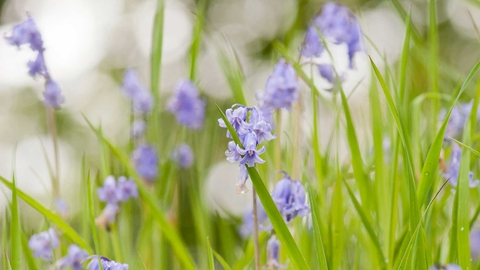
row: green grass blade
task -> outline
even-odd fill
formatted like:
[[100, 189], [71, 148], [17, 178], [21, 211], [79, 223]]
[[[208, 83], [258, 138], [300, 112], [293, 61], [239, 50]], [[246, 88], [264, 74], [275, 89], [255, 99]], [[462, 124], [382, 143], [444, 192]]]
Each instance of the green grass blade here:
[[103, 137], [87, 118], [85, 118], [90, 127], [108, 147], [112, 153], [120, 162], [125, 168], [129, 176], [133, 178], [137, 185], [140, 197], [143, 202], [148, 205], [152, 213], [153, 218], [158, 224], [164, 236], [170, 243], [173, 249], [184, 269], [195, 269], [195, 265], [193, 260], [190, 255], [177, 230], [172, 227], [165, 216], [163, 212], [157, 204], [157, 200], [147, 187], [130, 163], [130, 161], [126, 154], [114, 146], [104, 137]]
[[190, 75], [189, 77], [191, 81], [196, 81], [196, 73], [198, 56], [200, 48], [202, 30], [203, 30], [205, 10], [206, 6], [206, 0], [201, 0], [197, 2], [199, 6], [197, 8], [197, 14], [193, 31], [193, 40], [190, 49]]
[[308, 185], [308, 191], [310, 202], [312, 218], [312, 222], [314, 235], [314, 243], [316, 247], [317, 253], [317, 263], [320, 269], [329, 269], [325, 252], [325, 247], [323, 242], [322, 237], [320, 226], [320, 219], [319, 212], [317, 207], [318, 197], [314, 190]]
[[159, 104], [159, 91], [160, 79], [161, 67], [162, 55], [163, 39], [164, 17], [164, 13], [165, 5], [164, 0], [157, 0], [157, 8], [154, 20], [153, 33], [152, 37], [151, 60], [151, 90], [154, 96], [155, 100], [155, 104]]
[[[345, 228], [343, 199], [343, 195], [340, 171], [338, 170], [337, 174], [337, 178], [335, 183], [333, 192], [332, 197], [331, 210], [330, 212], [332, 224], [331, 234], [332, 244], [332, 269], [341, 269], [343, 260], [345, 255]], [[338, 159], [337, 162], [338, 165]]]
[[375, 230], [369, 220], [367, 216], [362, 207], [356, 198], [353, 192], [346, 182], [344, 182], [344, 186], [345, 185], [356, 210], [357, 211], [366, 230], [369, 236], [374, 244], [374, 246], [377, 252], [377, 254], [380, 260], [380, 264], [384, 269], [386, 261], [382, 250], [381, 245], [379, 241], [379, 237], [376, 235]]
[[231, 268], [222, 256], [216, 252], [217, 251], [212, 250], [213, 254], [215, 257], [217, 259], [224, 269], [225, 270], [231, 270]]
[[[260, 176], [255, 168], [246, 166], [254, 187], [278, 237], [284, 249], [285, 249], [295, 268], [300, 269], [310, 269], [305, 259], [301, 253], [290, 232], [284, 220], [277, 207]], [[217, 108], [222, 118], [225, 122], [235, 142], [242, 147], [243, 147], [235, 131], [221, 109], [217, 106]]]
[[11, 189], [12, 193], [11, 212], [11, 255], [10, 253], [11, 258], [10, 262], [13, 269], [22, 269], [21, 243], [21, 239], [20, 235], [21, 233], [19, 212], [18, 208], [17, 191], [15, 179], [15, 176], [13, 176], [12, 187]]
[[91, 232], [94, 244], [95, 250], [95, 254], [99, 255], [100, 248], [99, 245], [98, 233], [97, 228], [95, 222], [95, 214], [93, 198], [92, 194], [92, 190], [91, 177], [89, 172], [87, 172], [87, 177], [86, 175], [87, 181], [87, 190], [88, 210], [89, 215], [91, 230]]
[[38, 268], [35, 262], [35, 260], [30, 249], [28, 245], [28, 240], [24, 233], [22, 231], [21, 236], [22, 248], [25, 260], [29, 270], [37, 270]]
[[[86, 250], [90, 253], [94, 253], [92, 249], [78, 233], [60, 217], [44, 206], [30, 196], [18, 189], [16, 189], [17, 196], [20, 198], [57, 226], [61, 230], [65, 233], [65, 236], [82, 248]], [[4, 177], [0, 176], [0, 181], [8, 188], [12, 190], [14, 189], [12, 182], [8, 181]]]
[[215, 265], [214, 260], [213, 253], [210, 242], [209, 238], [207, 236], [207, 247], [208, 265], [210, 270], [215, 270]]

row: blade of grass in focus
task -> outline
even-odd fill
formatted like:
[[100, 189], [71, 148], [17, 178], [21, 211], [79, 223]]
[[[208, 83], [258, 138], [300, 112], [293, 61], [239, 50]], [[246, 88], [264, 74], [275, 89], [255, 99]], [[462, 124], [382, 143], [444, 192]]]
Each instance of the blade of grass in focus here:
[[86, 173], [87, 185], [87, 191], [88, 211], [91, 229], [92, 236], [94, 244], [95, 250], [98, 257], [99, 255], [99, 249], [100, 251], [99, 242], [97, 228], [95, 222], [95, 216], [94, 205], [93, 201], [92, 190], [91, 177], [89, 172]]
[[[73, 242], [90, 253], [93, 253], [93, 250], [91, 248], [81, 236], [60, 217], [47, 208], [31, 197], [22, 191], [17, 188], [16, 190], [17, 196], [36, 210], [46, 218], [56, 225], [59, 229], [63, 231], [65, 235]], [[14, 189], [12, 183], [4, 178], [5, 177], [0, 176], [0, 180], [6, 187], [10, 189]]]
[[318, 210], [317, 205], [318, 198], [314, 190], [313, 190], [309, 184], [308, 191], [310, 202], [312, 218], [312, 225], [314, 236], [314, 243], [316, 248], [317, 262], [320, 269], [329, 269], [325, 252], [325, 248], [320, 227], [320, 221], [321, 221]]
[[203, 29], [205, 13], [206, 6], [207, 4], [207, 0], [201, 0], [197, 1], [196, 18], [193, 30], [193, 41], [190, 48], [190, 73], [189, 77], [192, 82], [196, 82], [197, 63], [201, 42], [201, 37]]
[[[310, 269], [305, 259], [300, 252], [298, 247], [277, 207], [260, 176], [254, 167], [247, 167], [248, 172], [254, 187], [277, 235], [293, 264], [296, 269]], [[239, 146], [244, 147], [238, 137], [238, 136], [223, 112], [217, 105], [218, 110], [226, 124], [228, 129], [232, 135], [233, 139]]]
[[18, 206], [17, 195], [17, 191], [15, 179], [15, 175], [13, 175], [11, 188], [12, 194], [12, 200], [10, 205], [11, 215], [11, 235], [10, 233], [11, 241], [11, 264], [12, 268], [17, 269], [22, 269], [21, 242], [21, 235], [20, 220]]

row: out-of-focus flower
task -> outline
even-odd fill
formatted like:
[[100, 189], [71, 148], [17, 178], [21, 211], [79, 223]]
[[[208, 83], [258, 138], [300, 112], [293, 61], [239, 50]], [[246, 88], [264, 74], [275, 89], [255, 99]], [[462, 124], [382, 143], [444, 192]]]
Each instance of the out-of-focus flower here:
[[470, 242], [470, 250], [472, 259], [477, 260], [480, 258], [480, 230], [474, 230], [470, 232], [469, 240]]
[[132, 154], [132, 159], [135, 168], [138, 174], [145, 180], [151, 182], [155, 180], [158, 174], [158, 158], [156, 150], [152, 147], [146, 144], [142, 144], [137, 147]]
[[462, 270], [461, 267], [455, 264], [451, 264], [445, 265], [435, 264], [435, 265], [430, 267], [429, 270]]
[[136, 198], [138, 197], [138, 191], [137, 186], [134, 180], [132, 179], [128, 179], [124, 176], [120, 176], [118, 179], [118, 183], [116, 191], [116, 197], [117, 197], [119, 201], [123, 202], [131, 198], [131, 197]]
[[172, 152], [171, 157], [174, 162], [178, 164], [179, 167], [184, 168], [189, 168], [193, 163], [194, 159], [194, 155], [192, 150], [188, 144], [183, 143], [176, 147]]
[[83, 270], [82, 263], [88, 256], [88, 252], [84, 250], [74, 244], [73, 244], [68, 247], [68, 254], [64, 257], [57, 261], [55, 264], [57, 268], [62, 269], [69, 267], [70, 267], [74, 270]]
[[240, 168], [240, 172], [237, 179], [236, 186], [236, 193], [238, 194], [242, 194], [248, 192], [248, 188], [246, 186], [246, 181], [248, 180], [249, 176], [247, 169], [245, 165], [240, 164], [239, 166]]
[[275, 234], [273, 235], [272, 235], [267, 244], [267, 263], [264, 267], [271, 269], [282, 269], [287, 267], [279, 263], [279, 251], [280, 243], [277, 238]]
[[56, 198], [55, 200], [55, 204], [57, 209], [61, 215], [65, 217], [66, 216], [68, 215], [68, 205], [65, 200], [64, 200], [60, 198]]
[[145, 121], [141, 120], [135, 120], [132, 124], [131, 130], [131, 134], [134, 139], [137, 139], [141, 137], [144, 133], [146, 128], [146, 124]]
[[102, 256], [100, 256], [100, 260], [97, 255], [94, 255], [89, 257], [86, 259], [91, 259], [91, 260], [87, 266], [88, 270], [101, 270], [99, 262], [100, 261], [104, 270], [128, 270], [128, 265], [119, 263]]
[[29, 61], [27, 65], [29, 69], [28, 72], [32, 77], [39, 75], [44, 77], [45, 81], [45, 90], [43, 94], [45, 99], [43, 102], [46, 107], [55, 109], [59, 109], [61, 104], [64, 102], [64, 98], [58, 85], [52, 78], [48, 71], [45, 61], [44, 54], [43, 41], [40, 33], [34, 21], [30, 16], [27, 20], [14, 26], [11, 36], [6, 36], [5, 39], [11, 45], [19, 47], [25, 44], [29, 44], [31, 49], [38, 53], [34, 61]]
[[125, 72], [123, 82], [123, 88], [124, 92], [128, 98], [132, 101], [133, 106], [135, 110], [143, 114], [146, 114], [150, 112], [153, 106], [153, 99], [152, 95], [141, 83], [137, 73], [133, 70], [130, 69]]
[[350, 12], [348, 8], [340, 4], [332, 2], [325, 3], [319, 16], [315, 17], [307, 32], [302, 51], [303, 56], [308, 57], [320, 57], [320, 55], [324, 50], [324, 46], [322, 41], [337, 44], [345, 43], [348, 47], [348, 52], [350, 60], [351, 60], [356, 52], [365, 50], [365, 46], [363, 41], [362, 34], [359, 23], [354, 15]]
[[258, 95], [260, 106], [263, 110], [272, 110], [284, 108], [290, 110], [293, 103], [297, 101], [299, 96], [299, 83], [297, 79], [296, 73], [293, 67], [290, 63], [286, 63], [284, 59], [280, 59], [276, 65], [266, 84], [265, 93], [263, 95]]
[[200, 98], [196, 87], [191, 81], [187, 80], [183, 80], [179, 82], [175, 91], [169, 100], [167, 105], [168, 111], [175, 115], [178, 123], [193, 129], [199, 129], [203, 127], [203, 125], [205, 114], [205, 101]]
[[34, 257], [39, 257], [47, 261], [51, 261], [53, 254], [53, 248], [58, 247], [59, 243], [57, 236], [54, 230], [51, 228], [47, 231], [43, 232], [34, 235], [30, 238], [28, 243], [29, 247], [33, 252]]
[[[444, 138], [448, 141], [452, 138], [454, 138], [458, 136], [462, 133], [463, 129], [472, 109], [473, 101], [458, 105], [453, 108], [447, 125]], [[447, 112], [445, 109], [442, 109], [439, 116], [440, 121], [443, 121], [445, 119]], [[480, 118], [478, 114], [476, 119]]]
[[105, 180], [103, 187], [98, 188], [97, 190], [98, 196], [100, 201], [107, 202], [110, 204], [115, 204], [119, 202], [119, 199], [117, 195], [117, 185], [114, 176], [108, 176]]
[[[254, 230], [253, 208], [252, 210], [247, 211], [243, 217], [243, 221], [239, 231], [240, 231], [240, 235], [244, 238], [245, 238], [252, 234]], [[257, 217], [259, 229], [266, 231], [271, 230], [272, 228], [266, 212], [258, 197], [257, 198]]]
[[[461, 152], [462, 150], [460, 146], [453, 142], [452, 143], [452, 150], [449, 162], [448, 163], [444, 173], [443, 176], [445, 179], [449, 180], [449, 183], [454, 187], [456, 187], [458, 182], [458, 178], [460, 166]], [[480, 180], [476, 180], [475, 181], [473, 172], [469, 172], [469, 184], [470, 188], [474, 188], [480, 184]]]
[[335, 69], [334, 71], [333, 65], [329, 64], [321, 64], [317, 66], [319, 67], [318, 68], [320, 75], [331, 83], [334, 83], [336, 78]]
[[117, 214], [119, 210], [119, 205], [115, 204], [108, 203], [102, 211], [100, 215], [95, 219], [95, 224], [100, 227], [102, 228], [106, 228], [109, 224], [115, 221], [116, 215]]

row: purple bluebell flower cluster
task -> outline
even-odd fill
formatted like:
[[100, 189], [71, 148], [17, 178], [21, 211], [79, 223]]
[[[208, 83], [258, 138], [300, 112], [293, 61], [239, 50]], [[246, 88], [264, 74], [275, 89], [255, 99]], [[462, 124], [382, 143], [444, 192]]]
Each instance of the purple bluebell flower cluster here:
[[297, 101], [299, 97], [299, 87], [300, 85], [297, 79], [297, 75], [291, 63], [286, 63], [284, 59], [280, 59], [274, 68], [273, 72], [267, 80], [265, 92], [257, 95], [260, 105], [260, 107], [264, 113], [274, 110], [283, 108], [290, 110], [293, 103]]
[[462, 269], [459, 265], [455, 264], [451, 264], [445, 265], [436, 264], [432, 266], [427, 270], [462, 270]]
[[131, 101], [135, 110], [142, 114], [148, 114], [151, 110], [153, 106], [153, 99], [152, 95], [143, 85], [140, 80], [136, 71], [130, 69], [125, 72], [123, 82], [123, 89], [125, 94]]
[[107, 203], [107, 204], [100, 215], [95, 221], [97, 225], [101, 227], [105, 227], [109, 224], [115, 221], [116, 214], [119, 210], [119, 203], [124, 202], [131, 198], [138, 198], [138, 193], [137, 186], [133, 179], [128, 179], [123, 176], [119, 177], [117, 183], [114, 176], [108, 176], [105, 180], [103, 187], [98, 188], [97, 192], [99, 200]]
[[202, 129], [205, 116], [205, 101], [200, 98], [197, 88], [194, 83], [188, 80], [183, 80], [178, 83], [175, 91], [171, 97], [168, 102], [167, 108], [169, 112], [175, 115], [178, 123], [192, 129]]
[[[462, 151], [461, 147], [457, 144], [453, 142], [452, 143], [452, 149], [449, 162], [448, 163], [444, 173], [443, 172], [443, 177], [448, 180], [450, 184], [454, 187], [456, 187], [458, 183], [458, 178], [460, 166], [461, 153]], [[469, 184], [470, 188], [472, 188], [477, 187], [480, 183], [480, 181], [474, 179], [474, 173], [470, 171], [469, 176]]]
[[76, 245], [74, 244], [73, 244], [68, 247], [68, 254], [64, 257], [58, 260], [55, 264], [55, 266], [59, 269], [64, 269], [69, 267], [73, 270], [81, 270], [83, 269], [82, 264], [84, 260], [88, 257], [88, 252], [82, 249]]
[[43, 41], [42, 37], [33, 19], [29, 16], [27, 20], [14, 26], [11, 35], [5, 37], [6, 40], [10, 45], [19, 47], [28, 44], [31, 50], [38, 53], [34, 60], [27, 63], [29, 69], [28, 72], [32, 77], [41, 76], [45, 79], [45, 85], [44, 100], [43, 102], [46, 107], [55, 109], [59, 109], [61, 104], [64, 102], [64, 97], [61, 92], [61, 90], [57, 83], [53, 80], [49, 72], [45, 63]]
[[[449, 119], [447, 125], [444, 137], [446, 141], [450, 141], [450, 138], [454, 138], [460, 136], [464, 128], [466, 122], [471, 112], [473, 104], [473, 101], [467, 103], [461, 104], [453, 108]], [[443, 121], [445, 119], [447, 112], [445, 109], [442, 109], [439, 116], [440, 121]], [[480, 118], [480, 114], [478, 114], [476, 119]]]
[[42, 232], [38, 234], [33, 235], [29, 240], [28, 244], [33, 253], [34, 257], [39, 257], [46, 261], [51, 261], [53, 256], [53, 249], [59, 246], [59, 241], [55, 232], [52, 227], [48, 231]]
[[[245, 183], [248, 178], [247, 170], [245, 166], [252, 167], [257, 163], [262, 163], [266, 162], [258, 156], [265, 152], [265, 146], [263, 146], [258, 149], [260, 143], [274, 139], [276, 137], [271, 134], [272, 128], [270, 124], [265, 119], [261, 110], [256, 107], [249, 108], [242, 105], [233, 105], [232, 108], [226, 110], [226, 117], [236, 132], [242, 145], [241, 146], [232, 141], [228, 143], [228, 149], [225, 153], [227, 160], [233, 163], [238, 161], [240, 165], [240, 173], [236, 185], [237, 193], [244, 193], [248, 191]], [[219, 118], [218, 121], [220, 127], [227, 128], [227, 126], [223, 119]], [[226, 135], [229, 139], [233, 137], [228, 130]], [[248, 111], [251, 114], [247, 117]]]
[[87, 266], [88, 270], [100, 270], [100, 262], [101, 264], [103, 269], [106, 270], [128, 270], [128, 265], [117, 262], [114, 261], [102, 256], [100, 256], [100, 260], [97, 255], [93, 255], [86, 259], [91, 259], [91, 260]]
[[269, 240], [267, 244], [267, 263], [264, 268], [273, 269], [281, 269], [286, 268], [286, 266], [279, 263], [279, 253], [280, 243], [275, 234], [273, 234]]
[[157, 151], [151, 146], [147, 144], [141, 144], [136, 148], [132, 154], [132, 160], [135, 168], [138, 174], [145, 180], [149, 182], [153, 182], [157, 178], [158, 172], [158, 160]]
[[323, 41], [338, 44], [345, 43], [348, 47], [348, 53], [351, 62], [355, 53], [366, 49], [363, 41], [362, 34], [359, 23], [356, 18], [346, 6], [333, 2], [326, 2], [323, 7], [320, 15], [314, 18], [312, 23], [308, 28], [303, 46], [301, 51], [303, 56], [308, 57], [320, 57], [320, 54], [325, 50]]
[[[302, 184], [299, 180], [292, 180], [288, 174], [284, 172], [284, 177], [276, 184], [271, 195], [278, 209], [287, 223], [297, 216], [304, 217], [310, 213], [310, 208], [308, 204], [307, 205], [305, 190]], [[269, 220], [261, 203], [257, 208], [257, 216], [260, 229], [265, 230], [269, 230], [272, 228]], [[249, 211], [244, 217], [242, 228], [239, 230], [244, 237], [253, 231], [253, 220], [252, 211]]]
[[189, 168], [193, 163], [194, 159], [194, 155], [192, 150], [188, 144], [183, 143], [179, 145], [172, 151], [171, 158], [175, 163], [177, 163], [179, 167], [184, 168]]

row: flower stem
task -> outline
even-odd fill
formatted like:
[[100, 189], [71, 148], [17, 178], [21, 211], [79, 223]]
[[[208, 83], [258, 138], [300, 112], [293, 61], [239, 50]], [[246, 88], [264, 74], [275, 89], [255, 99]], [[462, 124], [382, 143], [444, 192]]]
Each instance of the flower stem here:
[[59, 179], [60, 175], [59, 170], [59, 161], [58, 144], [56, 128], [55, 113], [54, 109], [50, 108], [46, 108], [47, 119], [47, 123], [48, 129], [52, 138], [53, 145], [54, 147], [55, 169], [55, 173], [52, 177], [52, 190], [54, 198], [60, 198], [60, 188]]
[[257, 201], [255, 188], [252, 188], [253, 202], [253, 210], [254, 230], [254, 250], [255, 266], [255, 270], [260, 270], [260, 256], [259, 245], [258, 226], [257, 207]]

